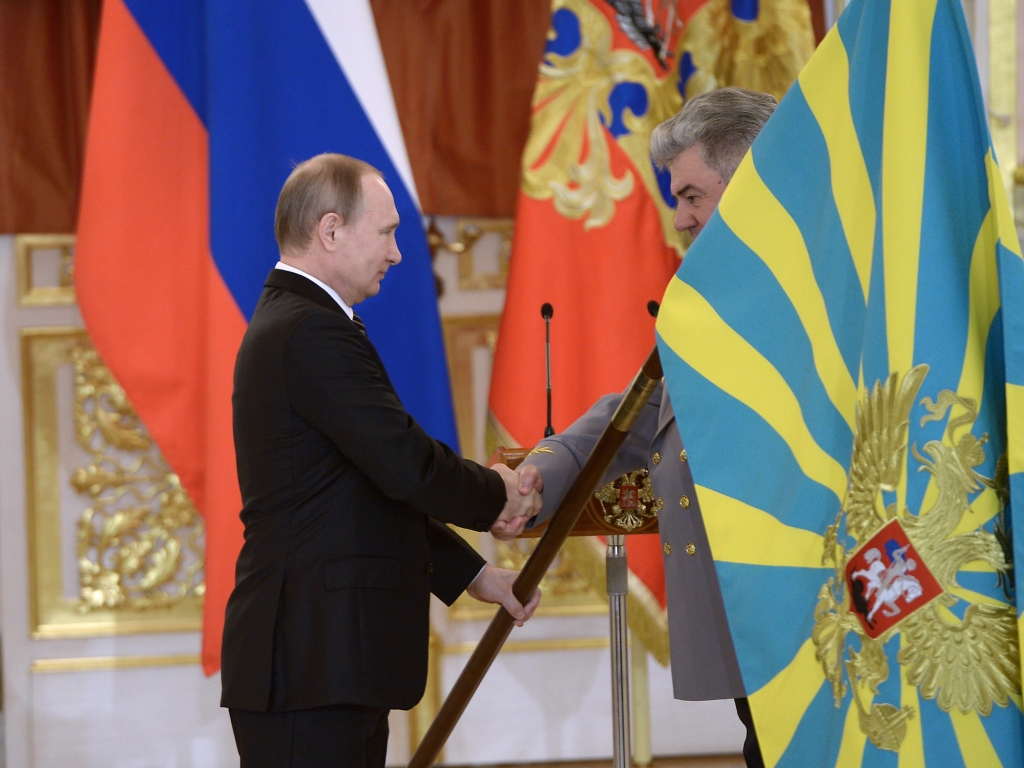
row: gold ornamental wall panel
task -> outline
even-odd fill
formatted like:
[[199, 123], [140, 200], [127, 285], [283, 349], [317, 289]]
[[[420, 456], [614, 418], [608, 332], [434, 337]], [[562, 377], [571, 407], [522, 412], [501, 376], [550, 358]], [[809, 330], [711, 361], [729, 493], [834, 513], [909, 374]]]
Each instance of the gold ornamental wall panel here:
[[[455, 251], [459, 257], [459, 284], [461, 290], [481, 290], [503, 288], [507, 285], [514, 221], [510, 219], [465, 219], [458, 222], [455, 241], [463, 247]], [[476, 248], [479, 242], [493, 236], [497, 238], [497, 272], [478, 272], [476, 261]]]
[[476, 350], [484, 350], [492, 358], [495, 347], [500, 314], [447, 317], [443, 318], [443, 330], [460, 444], [463, 456], [479, 462], [485, 462], [489, 457], [482, 455], [480, 445], [481, 421], [478, 417], [478, 389], [486, 404], [487, 384], [478, 378], [474, 358]]
[[150, 632], [199, 631], [202, 623], [204, 544], [202, 520], [174, 474], [159, 453], [121, 389], [97, 355], [84, 328], [22, 328], [21, 335], [31, 633], [34, 638], [79, 637]]
[[[455, 240], [447, 241], [441, 231], [433, 223], [427, 232], [428, 242], [434, 254], [441, 247], [457, 256], [459, 285], [460, 291], [474, 291], [506, 288], [514, 225], [514, 219], [490, 218], [469, 218], [456, 221]], [[493, 255], [496, 261], [495, 269], [480, 271], [478, 263], [478, 255], [485, 260], [487, 255]]]
[[77, 300], [73, 281], [75, 236], [63, 234], [24, 234], [15, 237], [15, 252], [19, 305], [30, 307], [74, 305]]

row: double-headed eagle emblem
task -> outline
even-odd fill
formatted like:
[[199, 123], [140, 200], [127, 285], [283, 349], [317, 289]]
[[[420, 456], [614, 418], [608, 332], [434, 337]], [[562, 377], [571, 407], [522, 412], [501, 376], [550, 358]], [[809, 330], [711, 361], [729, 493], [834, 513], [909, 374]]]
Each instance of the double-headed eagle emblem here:
[[598, 489], [594, 496], [601, 504], [605, 522], [623, 529], [626, 532], [634, 531], [649, 520], [657, 517], [663, 506], [662, 499], [655, 497], [647, 469], [641, 469], [624, 475]]
[[[984, 463], [987, 434], [979, 438], [970, 432], [978, 413], [976, 401], [944, 389], [934, 402], [926, 396], [921, 402], [927, 412], [920, 424], [948, 418], [944, 439], [927, 442], [919, 453], [916, 444], [910, 448], [922, 471], [931, 475], [931, 486], [919, 514], [884, 501], [883, 493], [897, 492], [903, 474], [910, 412], [930, 368], [920, 364], [901, 379], [895, 372], [863, 397], [856, 414], [856, 432], [846, 500], [834, 524], [827, 529], [822, 562], [836, 570], [819, 592], [812, 638], [838, 708], [850, 685], [862, 732], [879, 748], [897, 751], [906, 735], [906, 721], [916, 715], [913, 707], [871, 702], [890, 673], [885, 645], [899, 634], [903, 636], [896, 658], [907, 680], [926, 699], [934, 699], [942, 710], [990, 715], [994, 704], [1004, 707], [1021, 691], [1016, 615], [1011, 599], [1012, 551], [1006, 534], [1007, 464], [1005, 455], [998, 460], [993, 478], [984, 477], [975, 469]], [[971, 562], [992, 571], [1008, 602], [991, 599], [960, 605], [963, 591], [957, 581], [957, 573]], [[974, 523], [970, 495], [980, 492], [992, 494], [998, 510], [993, 533]], [[846, 644], [849, 635], [855, 635], [860, 648]]]

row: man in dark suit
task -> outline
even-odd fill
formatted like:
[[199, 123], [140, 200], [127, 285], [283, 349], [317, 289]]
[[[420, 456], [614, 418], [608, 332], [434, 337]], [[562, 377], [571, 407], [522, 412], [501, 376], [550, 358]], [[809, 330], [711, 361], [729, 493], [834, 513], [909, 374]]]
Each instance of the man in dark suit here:
[[236, 569], [236, 585], [227, 606], [222, 655], [223, 706], [228, 707], [243, 768], [290, 766], [384, 766], [390, 708], [409, 709], [422, 697], [426, 679], [430, 592], [450, 605], [464, 589], [480, 600], [502, 603], [520, 624], [531, 616], [539, 600], [539, 592], [523, 607], [510, 592], [516, 573], [491, 567], [444, 523], [511, 536], [540, 510], [538, 493], [520, 489], [517, 474], [500, 465], [495, 471], [464, 460], [427, 435], [404, 409], [353, 305], [377, 293], [387, 270], [402, 260], [394, 236], [400, 220], [390, 190], [374, 167], [345, 156], [325, 154], [298, 165], [282, 188], [274, 222], [282, 259], [269, 276], [238, 353], [233, 399], [234, 432], [245, 538]]

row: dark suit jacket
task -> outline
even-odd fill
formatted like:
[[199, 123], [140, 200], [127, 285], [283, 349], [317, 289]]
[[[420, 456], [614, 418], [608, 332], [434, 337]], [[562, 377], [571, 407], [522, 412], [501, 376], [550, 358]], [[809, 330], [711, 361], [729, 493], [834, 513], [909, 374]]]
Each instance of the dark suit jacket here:
[[227, 606], [222, 655], [223, 706], [254, 711], [286, 711], [341, 703], [407, 710], [421, 699], [426, 680], [430, 591], [450, 605], [478, 573], [484, 561], [442, 522], [487, 531], [506, 502], [504, 483], [496, 472], [460, 458], [446, 446], [430, 438], [405, 411], [372, 344], [325, 291], [301, 275], [272, 270], [237, 355], [233, 399], [234, 436], [246, 538], [237, 562], [236, 584]]

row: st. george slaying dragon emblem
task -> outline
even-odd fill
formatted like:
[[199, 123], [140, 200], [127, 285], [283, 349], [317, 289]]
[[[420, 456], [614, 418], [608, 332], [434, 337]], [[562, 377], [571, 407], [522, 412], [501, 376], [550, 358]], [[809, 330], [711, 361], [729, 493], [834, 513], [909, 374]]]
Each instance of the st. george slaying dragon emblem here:
[[[1012, 553], [1005, 525], [1007, 494], [1007, 464], [1005, 455], [998, 460], [993, 478], [985, 477], [975, 470], [984, 463], [987, 434], [977, 438], [970, 431], [978, 415], [977, 402], [944, 389], [934, 402], [927, 396], [920, 401], [927, 412], [920, 424], [948, 419], [944, 440], [927, 441], [920, 453], [915, 444], [909, 449], [933, 485], [918, 515], [884, 502], [882, 493], [897, 491], [906, 457], [909, 414], [930, 367], [919, 364], [901, 379], [895, 372], [862, 397], [856, 412], [856, 431], [846, 499], [836, 521], [826, 532], [822, 564], [834, 566], [835, 573], [819, 591], [812, 638], [838, 708], [850, 685], [861, 731], [879, 748], [898, 751], [907, 732], [907, 720], [918, 715], [913, 707], [871, 702], [890, 673], [885, 646], [899, 633], [903, 637], [896, 658], [907, 680], [926, 699], [934, 699], [943, 711], [977, 712], [984, 717], [992, 713], [993, 703], [1003, 707], [1022, 692], [1016, 619], [1011, 590]], [[969, 563], [980, 564], [1003, 589], [1007, 601], [969, 602], [958, 616], [957, 573]], [[999, 507], [993, 532], [963, 523], [971, 508], [971, 494], [989, 493]], [[859, 650], [846, 642], [851, 633], [859, 637]]]

